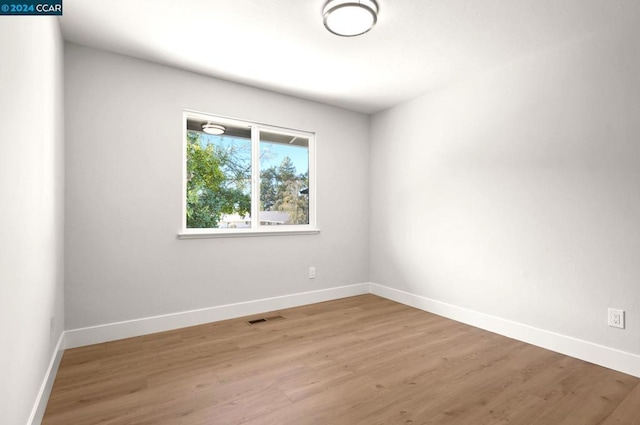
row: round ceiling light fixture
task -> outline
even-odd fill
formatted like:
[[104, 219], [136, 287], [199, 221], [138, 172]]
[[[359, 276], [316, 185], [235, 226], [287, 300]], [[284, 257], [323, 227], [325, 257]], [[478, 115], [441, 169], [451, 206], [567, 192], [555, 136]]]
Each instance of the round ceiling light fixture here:
[[328, 31], [339, 36], [348, 37], [361, 35], [367, 32], [376, 24], [379, 8], [376, 0], [327, 0], [323, 8], [323, 18], [324, 24]]
[[210, 122], [206, 123], [208, 124], [203, 124], [202, 127], [202, 131], [208, 134], [215, 135], [220, 135], [225, 133], [226, 129], [224, 126], [217, 124], [213, 124]]

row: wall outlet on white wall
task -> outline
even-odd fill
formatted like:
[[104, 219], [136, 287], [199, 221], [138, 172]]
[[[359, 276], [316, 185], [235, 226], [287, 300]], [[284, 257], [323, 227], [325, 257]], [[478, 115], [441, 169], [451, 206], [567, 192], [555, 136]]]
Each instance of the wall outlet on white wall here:
[[315, 279], [316, 275], [316, 271], [315, 267], [311, 266], [310, 268], [309, 266], [309, 276], [308, 274], [309, 279]]
[[612, 327], [622, 328], [623, 329], [625, 328], [624, 323], [624, 310], [609, 308], [608, 311], [608, 325]]

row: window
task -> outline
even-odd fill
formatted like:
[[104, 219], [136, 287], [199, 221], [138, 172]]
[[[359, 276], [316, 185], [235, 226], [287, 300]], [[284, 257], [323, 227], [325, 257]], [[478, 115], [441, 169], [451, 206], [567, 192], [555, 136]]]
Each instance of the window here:
[[192, 237], [254, 235], [295, 233], [318, 233], [315, 226], [314, 155], [314, 133], [288, 129], [193, 112], [184, 112], [184, 176], [183, 199], [183, 228], [179, 237]]

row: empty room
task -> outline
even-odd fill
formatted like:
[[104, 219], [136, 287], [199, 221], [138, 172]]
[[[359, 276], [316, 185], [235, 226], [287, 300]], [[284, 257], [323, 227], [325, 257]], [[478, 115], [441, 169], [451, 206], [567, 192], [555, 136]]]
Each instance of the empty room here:
[[26, 1], [0, 0], [0, 331], [0, 425], [388, 425], [405, 424], [505, 425], [640, 425], [640, 0], [70, 0]]

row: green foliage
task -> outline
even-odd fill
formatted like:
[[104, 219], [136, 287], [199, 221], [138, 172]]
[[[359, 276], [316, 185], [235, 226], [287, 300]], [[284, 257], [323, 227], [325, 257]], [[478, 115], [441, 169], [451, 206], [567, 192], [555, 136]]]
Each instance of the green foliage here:
[[278, 198], [277, 185], [278, 187], [278, 169], [274, 166], [261, 170], [261, 182], [260, 186], [261, 204], [261, 210], [266, 211], [272, 211]]
[[250, 181], [250, 165], [248, 169], [239, 159], [237, 148], [233, 146], [226, 150], [211, 144], [203, 144], [200, 135], [194, 132], [187, 132], [187, 228], [214, 228], [218, 227], [222, 215], [236, 213], [242, 216], [248, 214], [251, 208], [251, 202], [249, 193], [247, 189], [247, 181]]
[[[241, 216], [249, 215], [251, 208], [251, 153], [249, 144], [215, 144], [208, 142], [207, 138], [195, 132], [187, 132], [187, 228], [217, 228], [224, 215], [237, 214]], [[279, 211], [286, 212], [289, 218], [286, 224], [307, 224], [309, 220], [309, 202], [308, 195], [299, 193], [309, 187], [308, 173], [298, 174], [295, 166], [289, 157], [285, 157], [278, 167], [274, 166], [261, 170], [260, 202], [262, 211]]]
[[285, 157], [278, 167], [273, 166], [266, 169], [261, 172], [261, 205], [263, 211], [279, 211], [288, 212], [289, 220], [288, 224], [309, 224], [309, 202], [308, 195], [299, 193], [304, 189], [308, 188], [309, 183], [308, 178], [308, 173], [302, 174], [297, 174], [296, 168], [289, 157]]

